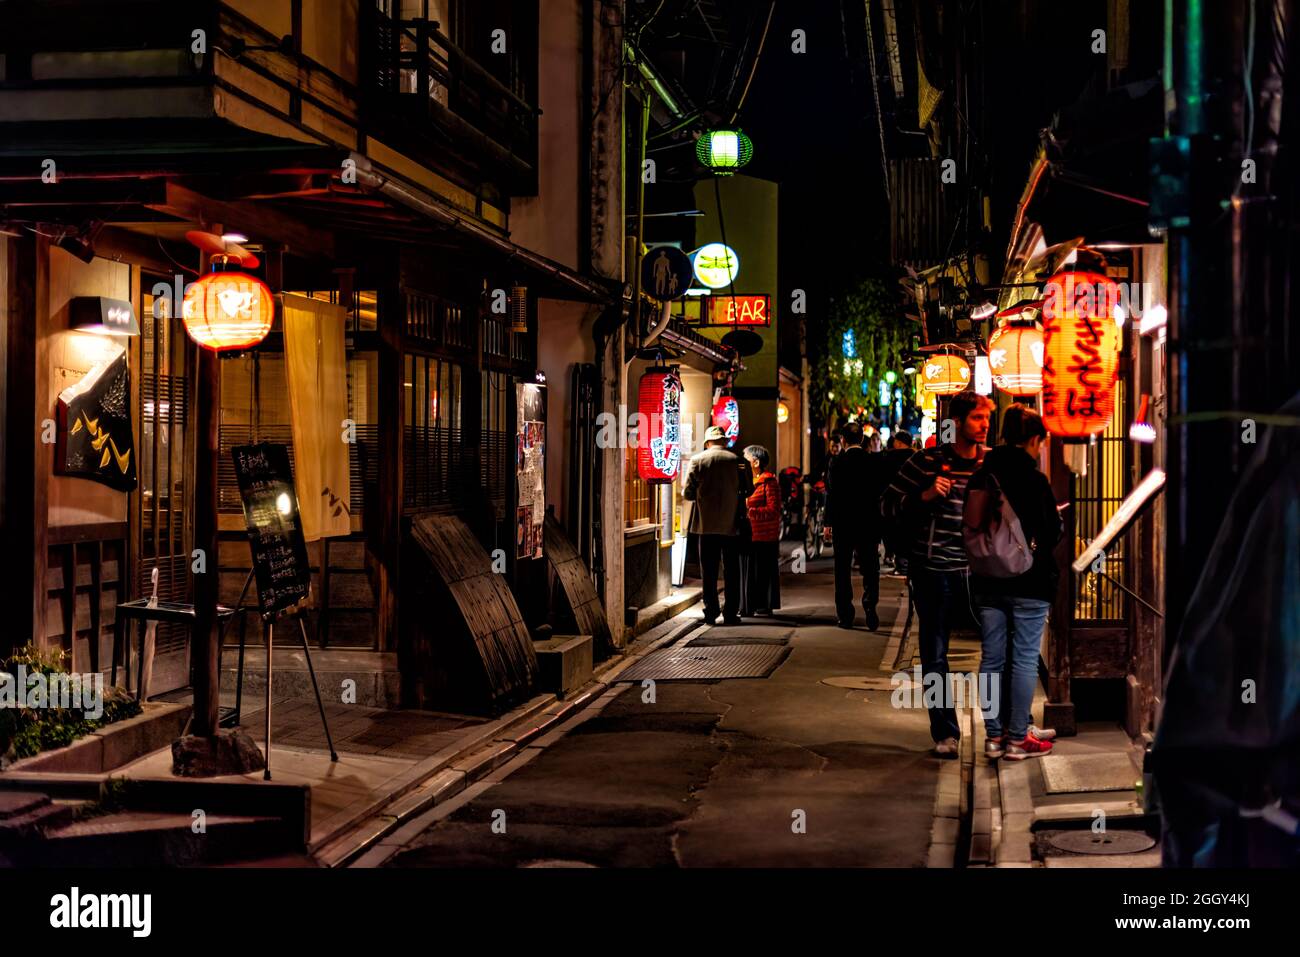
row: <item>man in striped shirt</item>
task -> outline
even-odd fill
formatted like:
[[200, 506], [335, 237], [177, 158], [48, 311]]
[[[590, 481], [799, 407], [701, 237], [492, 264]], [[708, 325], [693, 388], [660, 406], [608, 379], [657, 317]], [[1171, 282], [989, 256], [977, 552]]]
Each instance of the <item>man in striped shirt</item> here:
[[919, 644], [927, 702], [930, 687], [943, 691], [938, 706], [928, 708], [932, 736], [940, 757], [957, 758], [960, 732], [949, 689], [948, 654], [950, 626], [964, 607], [971, 607], [967, 559], [962, 537], [962, 518], [967, 482], [981, 462], [989, 429], [993, 401], [970, 390], [952, 397], [948, 410], [952, 425], [952, 439], [915, 454], [903, 464], [882, 499], [882, 512], [901, 527], [910, 546], [909, 583], [919, 622]]

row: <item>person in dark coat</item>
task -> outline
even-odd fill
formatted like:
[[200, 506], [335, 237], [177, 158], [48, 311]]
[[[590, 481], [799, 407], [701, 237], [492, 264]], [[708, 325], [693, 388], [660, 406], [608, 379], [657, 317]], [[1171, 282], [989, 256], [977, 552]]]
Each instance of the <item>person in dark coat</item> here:
[[853, 597], [852, 575], [855, 555], [863, 578], [862, 604], [868, 629], [878, 629], [879, 569], [880, 511], [879, 504], [881, 455], [869, 453], [863, 448], [863, 430], [860, 423], [850, 422], [842, 428], [844, 450], [832, 459], [828, 471], [827, 485], [826, 526], [831, 529], [834, 556], [836, 613], [839, 627], [852, 629], [856, 612]]
[[[910, 433], [902, 429], [897, 429], [891, 435], [888, 449], [883, 453], [884, 457], [880, 478], [880, 493], [882, 497], [897, 475], [902, 466], [913, 455], [913, 441]], [[882, 520], [881, 535], [884, 546], [886, 563], [892, 565], [896, 574], [906, 576], [907, 572], [907, 544], [899, 533], [899, 529], [892, 523]]]
[[991, 491], [995, 485], [1013, 509], [1034, 558], [1029, 570], [1018, 576], [1003, 579], [972, 574], [972, 591], [981, 626], [983, 643], [980, 669], [982, 686], [996, 690], [985, 713], [987, 757], [1019, 760], [1050, 751], [1053, 743], [1040, 737], [1030, 722], [1030, 710], [1037, 678], [1040, 647], [1048, 613], [1061, 576], [1053, 553], [1064, 529], [1049, 481], [1037, 468], [1037, 457], [1048, 436], [1040, 415], [1024, 406], [1012, 405], [1002, 414], [1001, 445], [987, 452], [981, 466], [969, 480], [969, 489]]
[[742, 494], [750, 491], [741, 487], [740, 458], [727, 449], [727, 440], [721, 428], [712, 425], [705, 431], [705, 450], [692, 459], [684, 484], [683, 498], [694, 503], [687, 531], [698, 536], [705, 622], [714, 624], [720, 611], [717, 590], [717, 572], [720, 558], [723, 565], [725, 589], [723, 616], [725, 624], [738, 624], [741, 593], [737, 518]]

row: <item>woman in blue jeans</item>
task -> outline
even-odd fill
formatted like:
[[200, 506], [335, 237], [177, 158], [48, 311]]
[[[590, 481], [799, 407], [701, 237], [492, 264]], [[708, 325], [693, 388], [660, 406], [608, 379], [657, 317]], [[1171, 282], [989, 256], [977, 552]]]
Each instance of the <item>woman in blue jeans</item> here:
[[1064, 531], [1049, 480], [1037, 469], [1037, 457], [1048, 436], [1040, 415], [1024, 406], [1013, 405], [1002, 414], [1001, 445], [989, 451], [970, 483], [971, 489], [988, 487], [992, 476], [1010, 503], [1033, 552], [1032, 568], [1016, 578], [971, 577], [983, 642], [980, 670], [981, 687], [989, 689], [990, 699], [984, 705], [987, 757], [1020, 760], [1050, 751], [1055, 734], [1031, 726], [1030, 711], [1038, 673], [1039, 654], [1046, 620], [1060, 577], [1053, 552]]

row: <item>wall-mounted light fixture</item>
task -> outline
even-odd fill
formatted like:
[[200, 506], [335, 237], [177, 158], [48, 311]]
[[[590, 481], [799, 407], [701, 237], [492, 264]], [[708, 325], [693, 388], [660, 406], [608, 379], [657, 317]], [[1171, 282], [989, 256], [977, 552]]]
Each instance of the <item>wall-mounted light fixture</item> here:
[[68, 305], [72, 329], [107, 335], [139, 336], [139, 329], [132, 305], [129, 301], [93, 296], [74, 297]]

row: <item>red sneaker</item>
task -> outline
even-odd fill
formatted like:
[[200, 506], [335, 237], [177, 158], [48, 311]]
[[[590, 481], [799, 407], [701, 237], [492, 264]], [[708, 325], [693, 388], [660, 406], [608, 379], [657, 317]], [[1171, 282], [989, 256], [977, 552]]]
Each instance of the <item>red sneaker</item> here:
[[1052, 742], [1039, 739], [1028, 733], [1023, 740], [1018, 742], [1007, 740], [1003, 756], [1007, 760], [1023, 760], [1027, 758], [1048, 753], [1052, 750], [1053, 746]]

